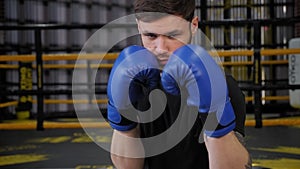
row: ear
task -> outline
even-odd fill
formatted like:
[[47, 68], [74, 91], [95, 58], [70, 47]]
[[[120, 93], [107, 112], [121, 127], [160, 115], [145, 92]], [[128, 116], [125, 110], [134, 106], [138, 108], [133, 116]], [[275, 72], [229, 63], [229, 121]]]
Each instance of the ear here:
[[196, 16], [192, 19], [191, 24], [191, 30], [193, 35], [197, 32], [198, 28], [198, 24], [199, 20], [198, 21], [198, 16]]
[[141, 35], [141, 29], [139, 24], [139, 20], [137, 18], [136, 20], [138, 31]]

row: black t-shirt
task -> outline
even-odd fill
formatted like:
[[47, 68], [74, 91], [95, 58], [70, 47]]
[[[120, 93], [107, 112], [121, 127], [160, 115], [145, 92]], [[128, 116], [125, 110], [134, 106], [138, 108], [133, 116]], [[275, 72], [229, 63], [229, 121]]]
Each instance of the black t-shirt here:
[[[145, 162], [146, 168], [153, 169], [164, 169], [168, 168], [175, 169], [191, 169], [195, 168], [200, 169], [208, 169], [209, 167], [208, 153], [205, 145], [202, 140], [203, 138], [200, 134], [202, 130], [202, 122], [199, 116], [198, 116], [190, 131], [179, 143], [169, 150], [161, 154], [154, 156], [145, 158]], [[166, 94], [167, 98], [167, 105], [165, 110], [159, 118], [150, 123], [140, 124], [141, 136], [146, 138], [158, 135], [168, 129], [174, 122], [178, 117], [179, 112], [181, 103], [180, 97]], [[243, 135], [244, 135], [244, 131], [245, 113], [246, 113], [244, 96], [238, 85], [232, 76], [226, 74], [226, 79], [228, 87], [229, 92], [229, 96], [236, 116], [236, 126], [235, 130]], [[181, 107], [184, 115], [188, 116], [190, 112], [198, 109], [194, 107]], [[184, 121], [181, 127], [186, 127]], [[186, 96], [180, 96], [183, 98]], [[149, 148], [149, 145], [146, 146]], [[147, 154], [147, 148], [146, 151]]]
[[[181, 97], [184, 101], [187, 96], [177, 96], [166, 94], [167, 100], [167, 104], [163, 113], [156, 119], [151, 122], [138, 124], [140, 128], [142, 138], [147, 138], [156, 136], [164, 132], [172, 126], [177, 118], [182, 119], [186, 119], [178, 116], [190, 116], [195, 110], [197, 114], [193, 124], [188, 124], [192, 126], [181, 141], [169, 150], [157, 155], [145, 158], [145, 169], [164, 169], [168, 168], [175, 169], [208, 169], [209, 167], [208, 153], [201, 134], [203, 125], [199, 114], [196, 107], [182, 106], [181, 103]], [[232, 104], [236, 118], [236, 126], [234, 130], [244, 135], [244, 125], [246, 112], [244, 95], [240, 89], [237, 83], [231, 75], [226, 75], [226, 79], [229, 93], [230, 100]], [[118, 125], [121, 127], [133, 123], [135, 123], [123, 118]], [[142, 100], [139, 105], [133, 105], [138, 109], [149, 106]], [[179, 122], [181, 124], [178, 130], [187, 127], [187, 121], [183, 120]], [[147, 145], [144, 152], [151, 151], [152, 145]], [[163, 104], [163, 100], [159, 101], [160, 97], [155, 97], [155, 102]], [[172, 137], [161, 140], [166, 142], [163, 144], [168, 144], [168, 139], [173, 138]], [[181, 115], [178, 111], [183, 112]], [[153, 148], [157, 147], [153, 144]], [[162, 89], [160, 85], [158, 88]]]
[[[169, 168], [174, 169], [199, 168], [204, 169], [208, 168], [208, 154], [204, 143], [199, 143], [200, 131], [201, 133], [202, 125], [199, 115], [194, 123], [191, 129], [181, 141], [169, 150], [158, 155], [146, 158], [145, 161], [146, 169], [164, 169]], [[166, 109], [159, 118], [152, 122], [144, 124], [140, 124], [141, 136], [147, 138], [155, 136], [163, 132], [173, 125], [175, 120], [179, 118], [181, 125], [178, 129], [187, 127], [185, 122], [181, 118], [179, 113], [180, 97], [166, 94], [168, 99], [168, 103]], [[192, 111], [197, 111], [197, 108], [193, 107], [183, 107], [183, 114], [188, 117]], [[151, 145], [147, 145], [145, 150], [147, 154], [147, 148], [152, 148]], [[170, 138], [166, 138], [165, 140], [173, 139], [171, 135]], [[168, 144], [167, 140], [164, 144]], [[157, 145], [153, 145], [153, 149], [154, 147]], [[156, 144], [162, 144], [161, 143]]]

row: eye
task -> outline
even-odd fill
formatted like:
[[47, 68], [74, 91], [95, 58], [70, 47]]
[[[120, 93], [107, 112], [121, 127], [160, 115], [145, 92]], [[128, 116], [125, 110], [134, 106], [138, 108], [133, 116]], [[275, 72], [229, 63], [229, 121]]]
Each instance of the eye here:
[[180, 31], [171, 31], [173, 32], [168, 32], [170, 33], [166, 34], [166, 38], [167, 36], [168, 38], [173, 40], [174, 39], [179, 39], [179, 38], [182, 34], [182, 32]]
[[169, 39], [174, 39], [179, 35], [177, 34], [171, 34], [167, 36]]
[[145, 36], [149, 39], [153, 40], [157, 38], [158, 36], [156, 34], [152, 33], [147, 33], [143, 35]]

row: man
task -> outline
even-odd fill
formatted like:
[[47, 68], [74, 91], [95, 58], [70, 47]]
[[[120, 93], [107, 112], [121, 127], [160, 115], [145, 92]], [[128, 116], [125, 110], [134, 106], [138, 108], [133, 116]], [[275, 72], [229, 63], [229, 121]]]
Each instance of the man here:
[[[145, 62], [152, 63], [147, 66], [147, 71], [136, 71], [137, 75], [132, 76], [128, 73], [128, 78], [124, 80], [124, 77], [111, 77], [108, 87], [109, 102], [108, 109], [108, 119], [111, 125], [115, 129], [113, 135], [111, 149], [111, 157], [114, 164], [118, 169], [140, 169], [147, 168], [151, 169], [166, 168], [181, 168], [186, 169], [191, 168], [232, 169], [251, 168], [251, 163], [250, 156], [240, 140], [243, 140], [245, 115], [243, 95], [235, 82], [231, 77], [227, 78], [230, 100], [234, 110], [235, 115], [225, 115], [230, 119], [235, 120], [235, 125], [232, 125], [219, 135], [200, 134], [205, 123], [206, 117], [201, 116], [206, 113], [201, 113], [195, 118], [195, 122], [184, 138], [177, 144], [169, 150], [156, 155], [143, 157], [139, 154], [147, 154], [144, 143], [139, 138], [144, 138], [156, 136], [170, 128], [176, 120], [180, 110], [185, 110], [184, 115], [190, 114], [193, 110], [188, 107], [180, 108], [181, 102], [190, 99], [191, 91], [186, 96], [181, 92], [165, 92], [167, 100], [167, 105], [162, 115], [152, 122], [144, 123], [138, 123], [132, 118], [126, 119], [119, 111], [117, 104], [125, 104], [121, 102], [127, 97], [122, 97], [124, 89], [118, 89], [120, 102], [115, 100], [110, 91], [116, 88], [112, 83], [130, 83], [129, 92], [129, 96], [135, 108], [146, 111], [149, 107], [147, 99], [151, 90], [158, 89], [164, 90], [170, 86], [170, 79], [166, 78], [167, 71], [172, 72], [172, 67], [168, 62], [172, 53], [177, 52], [184, 59], [190, 62], [187, 58], [192, 57], [194, 52], [187, 49], [182, 49], [186, 44], [190, 44], [198, 28], [198, 17], [194, 15], [195, 5], [195, 1], [189, 0], [136, 0], [134, 4], [138, 27], [141, 37], [142, 44], [150, 53], [143, 51], [138, 47], [131, 47], [123, 51], [114, 67], [123, 67], [120, 62], [125, 60], [133, 54], [142, 51], [139, 55], [143, 55]], [[126, 66], [125, 70], [129, 69], [133, 71], [139, 68], [137, 65], [144, 65], [144, 61], [137, 61], [138, 59], [133, 56]], [[151, 53], [155, 56], [159, 65], [163, 70], [162, 74], [152, 69], [155, 65]], [[119, 74], [119, 70], [116, 68], [112, 70], [112, 74]], [[191, 55], [184, 56], [184, 52], [191, 53]], [[131, 141], [125, 137], [133, 138], [137, 138]], [[177, 62], [173, 61], [172, 65], [177, 65]], [[204, 144], [199, 140], [204, 139]], [[130, 62], [135, 62], [131, 66]], [[201, 51], [198, 55], [202, 55]], [[160, 83], [160, 75], [162, 79]]]

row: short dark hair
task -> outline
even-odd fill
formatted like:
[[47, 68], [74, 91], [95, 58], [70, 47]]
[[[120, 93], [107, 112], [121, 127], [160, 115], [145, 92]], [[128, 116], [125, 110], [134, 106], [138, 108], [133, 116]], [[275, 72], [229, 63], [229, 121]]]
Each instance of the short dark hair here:
[[[149, 21], [154, 20], [159, 18], [159, 16], [165, 16], [169, 14], [179, 16], [190, 22], [193, 18], [194, 17], [195, 5], [195, 0], [135, 0], [134, 5], [134, 10], [136, 17], [138, 20]], [[148, 15], [147, 12], [152, 13], [152, 14]], [[159, 14], [154, 14], [155, 13], [161, 13]]]

